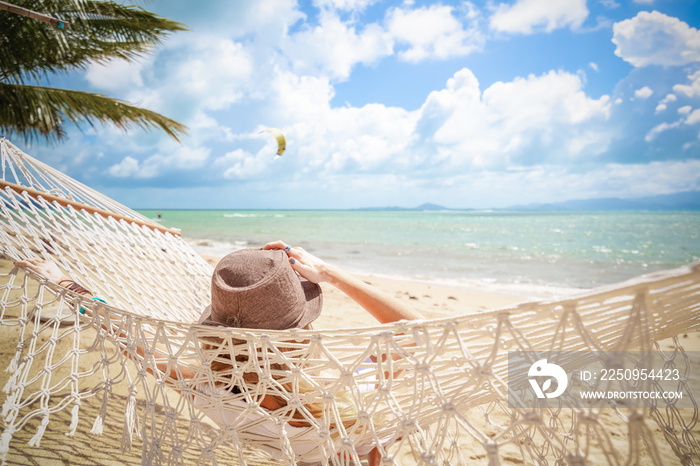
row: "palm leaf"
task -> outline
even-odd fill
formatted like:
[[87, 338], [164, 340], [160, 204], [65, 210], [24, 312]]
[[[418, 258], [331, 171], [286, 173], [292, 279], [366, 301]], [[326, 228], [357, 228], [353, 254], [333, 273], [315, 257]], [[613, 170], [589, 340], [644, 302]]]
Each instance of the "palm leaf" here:
[[11, 134], [19, 134], [30, 140], [42, 136], [50, 139], [59, 140], [66, 136], [62, 125], [67, 121], [79, 125], [84, 122], [92, 126], [97, 122], [112, 123], [125, 130], [134, 126], [146, 129], [161, 129], [178, 142], [180, 135], [186, 134], [186, 127], [179, 123], [155, 112], [137, 107], [124, 102], [101, 95], [79, 91], [33, 86], [0, 83], [0, 127], [4, 128]]
[[43, 137], [59, 141], [64, 135], [63, 122], [71, 122], [79, 126], [83, 123], [110, 122], [124, 129], [135, 126], [147, 129], [158, 128], [177, 140], [187, 131], [185, 126], [160, 114], [100, 95], [85, 92], [33, 86], [38, 81], [47, 82], [53, 74], [84, 68], [92, 63], [104, 63], [114, 58], [131, 60], [151, 50], [170, 32], [185, 30], [185, 26], [134, 6], [126, 6], [110, 1], [82, 0], [13, 0], [16, 5], [61, 19], [69, 23], [66, 28], [60, 29], [49, 24], [0, 10], [0, 128], [10, 134], [20, 134], [27, 140]]
[[7, 82], [22, 83], [28, 79], [39, 80], [53, 73], [85, 68], [89, 63], [104, 62], [114, 57], [129, 60], [151, 50], [169, 33], [187, 29], [183, 24], [166, 19], [137, 7], [120, 5], [114, 2], [63, 0], [15, 0], [17, 5], [67, 21], [69, 26], [62, 29], [5, 11], [0, 11], [0, 42], [0, 79]]

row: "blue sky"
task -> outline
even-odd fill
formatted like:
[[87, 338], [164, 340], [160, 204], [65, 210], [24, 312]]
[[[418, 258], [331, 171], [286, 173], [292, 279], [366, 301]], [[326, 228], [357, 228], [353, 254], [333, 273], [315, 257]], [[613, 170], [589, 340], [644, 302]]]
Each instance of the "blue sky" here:
[[[469, 2], [341, 0], [292, 1], [156, 0], [142, 5], [160, 15], [189, 24], [190, 31], [172, 35], [156, 51], [131, 64], [119, 61], [90, 66], [83, 72], [53, 77], [51, 84], [107, 94], [153, 109], [190, 126], [189, 134], [179, 145], [161, 133], [136, 130], [125, 133], [112, 127], [70, 129], [68, 141], [53, 146], [17, 144], [26, 151], [132, 208], [348, 208], [397, 205], [411, 207], [428, 201], [455, 208], [484, 208], [574, 199], [613, 197], [629, 198], [700, 189], [700, 5], [694, 0], [532, 0]], [[273, 138], [261, 128], [280, 127], [287, 137], [287, 152], [276, 159]]]

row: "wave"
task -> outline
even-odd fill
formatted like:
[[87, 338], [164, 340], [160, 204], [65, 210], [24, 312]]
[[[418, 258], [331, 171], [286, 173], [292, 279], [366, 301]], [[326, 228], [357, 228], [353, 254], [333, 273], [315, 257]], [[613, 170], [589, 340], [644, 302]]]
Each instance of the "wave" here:
[[208, 256], [222, 257], [234, 251], [251, 247], [250, 243], [247, 241], [237, 241], [231, 242], [206, 239], [202, 239], [184, 238], [186, 243], [198, 254]]
[[223, 214], [224, 217], [229, 218], [242, 218], [257, 217], [260, 215], [256, 214], [251, 214], [234, 213], [232, 214]]

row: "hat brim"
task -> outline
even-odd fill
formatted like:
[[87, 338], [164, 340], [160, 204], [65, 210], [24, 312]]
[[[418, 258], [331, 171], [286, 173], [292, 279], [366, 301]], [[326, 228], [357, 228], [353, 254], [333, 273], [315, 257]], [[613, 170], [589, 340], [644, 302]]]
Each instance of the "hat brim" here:
[[296, 326], [298, 328], [303, 328], [305, 327], [318, 318], [321, 313], [323, 304], [323, 297], [322, 290], [319, 284], [311, 282], [301, 276], [300, 279], [306, 300], [303, 313], [302, 318]]
[[[322, 288], [317, 284], [310, 281], [300, 276], [299, 278], [304, 294], [305, 300], [302, 304], [302, 310], [296, 324], [292, 327], [286, 328], [304, 328], [318, 318], [322, 312], [323, 300]], [[201, 325], [215, 325], [224, 326], [221, 323], [213, 321], [211, 315], [212, 306], [209, 303], [205, 308], [197, 323]], [[271, 329], [272, 330], [284, 330], [284, 328]]]
[[211, 319], [211, 304], [210, 304], [205, 307], [205, 308], [200, 317], [198, 321], [198, 324], [203, 325], [210, 325], [213, 323]]

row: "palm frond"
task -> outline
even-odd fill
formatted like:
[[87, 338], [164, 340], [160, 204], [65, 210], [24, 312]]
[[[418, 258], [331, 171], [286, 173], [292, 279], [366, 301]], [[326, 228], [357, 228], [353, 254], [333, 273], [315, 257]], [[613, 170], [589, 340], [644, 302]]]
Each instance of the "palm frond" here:
[[14, 4], [65, 20], [70, 25], [63, 29], [4, 11], [0, 11], [0, 44], [0, 78], [6, 82], [23, 83], [28, 79], [39, 80], [52, 73], [85, 68], [89, 63], [104, 62], [111, 58], [132, 59], [143, 54], [159, 44], [169, 33], [186, 30], [186, 25], [166, 19], [138, 7], [121, 5], [110, 1], [58, 0], [15, 0]]
[[186, 126], [155, 112], [137, 107], [124, 102], [101, 95], [79, 91], [23, 85], [0, 83], [0, 127], [12, 134], [18, 134], [29, 140], [42, 136], [52, 140], [61, 140], [65, 135], [64, 122], [70, 122], [79, 125], [84, 122], [92, 126], [97, 122], [111, 123], [124, 130], [135, 126], [145, 129], [161, 129], [178, 142], [180, 136], [186, 134]]

